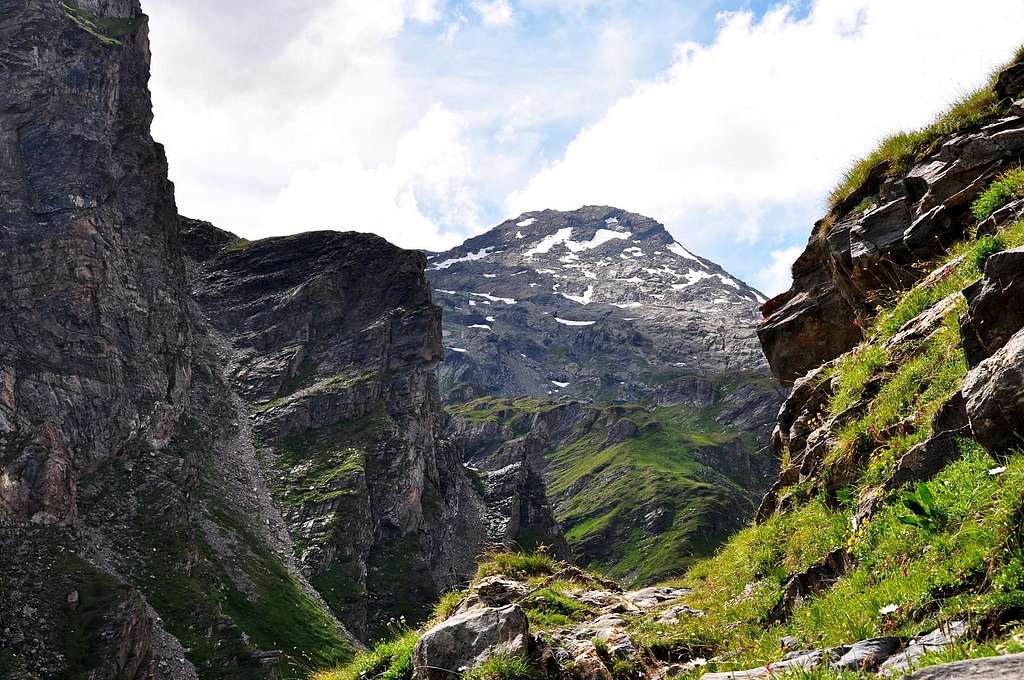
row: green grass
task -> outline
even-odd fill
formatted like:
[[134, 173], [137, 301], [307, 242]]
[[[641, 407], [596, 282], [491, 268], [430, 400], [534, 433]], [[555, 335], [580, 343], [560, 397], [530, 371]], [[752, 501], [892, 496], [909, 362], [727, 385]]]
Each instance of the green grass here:
[[136, 32], [141, 24], [141, 19], [134, 17], [130, 18], [110, 17], [99, 16], [79, 8], [76, 0], [69, 0], [69, 2], [61, 2], [60, 5], [63, 12], [74, 24], [94, 37], [103, 45], [109, 47], [120, 46], [123, 38]]
[[[685, 407], [664, 408], [624, 407], [627, 418], [635, 424], [640, 435], [609, 445], [602, 429], [580, 431], [567, 445], [546, 454], [548, 490], [556, 505], [556, 515], [579, 563], [633, 583], [650, 583], [674, 575], [713, 550], [716, 544], [752, 512], [752, 504], [738, 480], [730, 478], [731, 470], [715, 470], [697, 459], [718, 461], [720, 448], [734, 455], [753, 455], [753, 444], [714, 422], [714, 411], [696, 412]], [[653, 511], [663, 514], [663, 524], [652, 530], [644, 528], [644, 516]]]
[[[939, 531], [929, 532], [902, 523], [906, 510], [899, 502], [890, 504], [854, 536], [849, 534], [847, 512], [828, 509], [819, 499], [739, 533], [717, 556], [695, 567], [677, 583], [695, 589], [686, 604], [705, 611], [707, 615], [668, 625], [644, 621], [637, 624], [636, 637], [643, 645], [675, 658], [712, 658], [721, 654], [731, 655], [728, 663], [713, 664], [708, 670], [738, 670], [778, 660], [781, 639], [793, 634], [809, 647], [821, 648], [881, 635], [913, 636], [934, 627], [941, 621], [960, 616], [974, 618], [991, 610], [1024, 605], [1024, 563], [1014, 527], [1024, 502], [1024, 456], [1014, 456], [1005, 474], [993, 476], [988, 472], [996, 463], [970, 440], [963, 441], [964, 458], [942, 471], [929, 485], [948, 523]], [[785, 576], [802, 570], [833, 547], [846, 543], [852, 551], [858, 565], [829, 589], [797, 606], [791, 620], [777, 625], [765, 625], [766, 614], [778, 599]], [[899, 608], [891, 615], [880, 612], [892, 604]]]
[[984, 86], [964, 96], [939, 116], [929, 125], [919, 130], [899, 132], [883, 139], [871, 153], [851, 166], [830, 196], [830, 206], [836, 206], [865, 182], [873, 168], [882, 163], [889, 163], [888, 174], [895, 175], [906, 172], [917, 158], [930, 152], [941, 139], [949, 135], [975, 129], [997, 118], [1005, 112], [993, 90], [996, 74]]
[[556, 560], [548, 555], [541, 553], [530, 553], [493, 551], [485, 554], [478, 565], [476, 580], [496, 575], [504, 575], [516, 579], [526, 580], [533, 577], [553, 575], [558, 570], [558, 564]]
[[465, 591], [455, 590], [444, 594], [440, 597], [434, 607], [433, 614], [433, 621], [439, 623], [451, 617], [462, 603], [466, 600], [467, 594]]
[[998, 210], [1014, 200], [1024, 198], [1024, 168], [1018, 167], [1005, 172], [972, 204], [972, 213], [978, 221], [986, 219]]
[[332, 670], [319, 672], [312, 676], [314, 680], [410, 680], [412, 673], [412, 652], [421, 635], [418, 631], [406, 630], [393, 639], [377, 644], [372, 650], [359, 654], [349, 663]]
[[508, 655], [497, 655], [490, 658], [482, 664], [470, 670], [462, 675], [463, 680], [538, 680], [540, 673], [534, 669], [526, 658]]
[[531, 631], [546, 630], [562, 627], [594, 617], [594, 612], [568, 595], [556, 585], [538, 590], [522, 601], [521, 605], [526, 613], [531, 627]]

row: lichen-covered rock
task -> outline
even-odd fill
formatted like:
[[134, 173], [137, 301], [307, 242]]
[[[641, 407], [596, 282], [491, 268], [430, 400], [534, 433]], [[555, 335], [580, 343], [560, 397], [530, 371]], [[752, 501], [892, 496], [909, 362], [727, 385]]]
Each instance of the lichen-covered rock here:
[[477, 608], [452, 617], [436, 627], [426, 631], [415, 647], [413, 653], [413, 677], [417, 680], [446, 680], [480, 664], [495, 655], [524, 656], [529, 652], [529, 625], [525, 612], [515, 604], [499, 608]]
[[527, 595], [529, 588], [526, 583], [508, 578], [500, 575], [496, 575], [482, 579], [474, 584], [467, 598], [460, 608], [462, 612], [481, 607], [502, 607], [518, 601]]

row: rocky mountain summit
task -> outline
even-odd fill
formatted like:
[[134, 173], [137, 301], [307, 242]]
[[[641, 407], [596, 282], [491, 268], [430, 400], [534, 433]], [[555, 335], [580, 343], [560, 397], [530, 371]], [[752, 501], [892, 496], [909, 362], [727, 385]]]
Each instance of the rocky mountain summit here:
[[445, 362], [438, 367], [441, 384], [454, 415], [449, 431], [466, 441], [466, 458], [495, 495], [518, 498], [502, 489], [509, 478], [527, 479], [534, 498], [544, 492], [559, 526], [534, 534], [518, 531], [509, 539], [510, 513], [491, 523], [491, 541], [530, 548], [540, 543], [627, 580], [644, 583], [682, 570], [746, 521], [776, 472], [775, 462], [764, 446], [782, 395], [771, 380], [756, 338], [757, 309], [764, 297], [717, 265], [686, 250], [655, 220], [614, 208], [593, 206], [570, 212], [545, 211], [523, 214], [448, 252], [430, 255], [427, 275], [444, 310]]
[[572, 212], [545, 211], [525, 213], [450, 251], [429, 256], [428, 274], [439, 304], [444, 308], [445, 360], [439, 373], [446, 398], [459, 402], [483, 396], [569, 396], [607, 401], [639, 401], [681, 375], [721, 376], [730, 373], [763, 369], [765, 365], [754, 331], [764, 296], [715, 264], [686, 250], [655, 220], [614, 208], [589, 206]]

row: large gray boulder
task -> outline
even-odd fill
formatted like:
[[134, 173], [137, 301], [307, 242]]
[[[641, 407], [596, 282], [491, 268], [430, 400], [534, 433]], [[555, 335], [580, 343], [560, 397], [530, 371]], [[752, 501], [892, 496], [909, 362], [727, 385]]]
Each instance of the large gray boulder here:
[[504, 607], [474, 609], [453, 617], [425, 633], [414, 649], [413, 655], [414, 675], [415, 680], [448, 680], [498, 654], [523, 656], [527, 653], [529, 641], [528, 622], [525, 612], [516, 604]]
[[929, 667], [919, 671], [910, 676], [908, 680], [1017, 680], [1024, 677], [1024, 654], [1016, 654], [1007, 656], [969, 660]]
[[1024, 331], [1020, 331], [1010, 339], [1003, 348], [969, 372], [964, 381], [963, 392], [972, 429], [978, 441], [997, 459], [1002, 459], [1012, 450], [1024, 447]]

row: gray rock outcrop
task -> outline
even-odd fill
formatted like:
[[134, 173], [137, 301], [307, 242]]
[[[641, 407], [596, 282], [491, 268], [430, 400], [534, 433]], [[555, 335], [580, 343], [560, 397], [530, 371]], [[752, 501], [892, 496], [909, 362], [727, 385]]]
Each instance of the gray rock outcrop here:
[[517, 604], [500, 607], [475, 608], [452, 617], [426, 632], [415, 646], [413, 653], [413, 677], [417, 680], [448, 680], [452, 677], [483, 663], [489, 658], [499, 655], [525, 657], [529, 648], [529, 624], [525, 613]]

